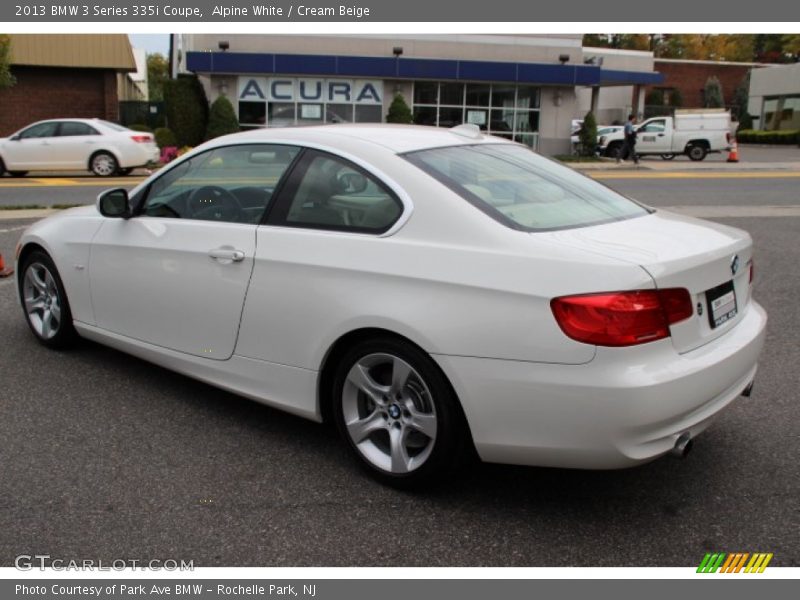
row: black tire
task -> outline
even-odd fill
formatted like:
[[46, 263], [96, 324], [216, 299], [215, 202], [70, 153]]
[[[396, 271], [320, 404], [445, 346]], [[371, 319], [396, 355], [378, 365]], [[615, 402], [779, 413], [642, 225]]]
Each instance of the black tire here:
[[697, 144], [693, 144], [687, 147], [686, 153], [691, 160], [697, 162], [704, 160], [707, 155], [708, 151], [706, 147], [702, 145]]
[[[467, 424], [455, 393], [436, 363], [421, 349], [400, 339], [385, 337], [360, 342], [348, 350], [338, 362], [332, 388], [333, 415], [340, 434], [360, 464], [372, 477], [385, 484], [404, 489], [419, 487], [442, 479], [473, 456]], [[386, 394], [382, 399], [383, 405], [374, 404], [360, 386], [356, 386], [348, 378], [351, 370], [371, 361], [376, 365], [366, 369], [370, 382], [386, 385]], [[373, 421], [378, 425], [362, 438], [360, 450], [347, 424], [349, 418], [349, 423]], [[397, 359], [412, 370], [399, 388], [391, 384]], [[394, 433], [404, 449], [405, 459], [396, 460], [408, 471], [394, 470], [395, 462], [391, 439]], [[435, 427], [432, 439], [410, 423], [422, 416], [428, 423], [427, 428]], [[388, 469], [375, 463], [389, 461]], [[382, 364], [383, 356], [389, 362]]]
[[[48, 347], [55, 349], [60, 349], [72, 346], [78, 337], [73, 325], [71, 311], [64, 287], [55, 265], [50, 257], [45, 252], [36, 250], [25, 256], [20, 267], [18, 285], [26, 321], [39, 342]], [[41, 315], [37, 309], [29, 313], [29, 307], [38, 300], [42, 302]], [[47, 319], [49, 329], [45, 331], [44, 324], [48, 310], [50, 315]], [[56, 325], [54, 305], [60, 309]], [[45, 284], [37, 287], [35, 281]], [[49, 279], [44, 273], [49, 273]]]
[[5, 166], [3, 161], [0, 157], [0, 177], [2, 177], [4, 175], [5, 171]]
[[18, 177], [17, 178], [26, 176], [28, 173], [28, 171], [9, 171], [9, 174], [14, 177]]
[[96, 176], [103, 177], [108, 177], [116, 174], [118, 170], [118, 163], [115, 157], [110, 153], [106, 151], [99, 151], [92, 155], [89, 162], [89, 168]]
[[662, 154], [660, 155], [663, 160], [671, 161], [672, 160], [676, 157], [676, 154], [672, 154], [668, 153], [666, 154]]
[[621, 142], [613, 142], [607, 146], [605, 152], [605, 156], [612, 158], [621, 158], [620, 155], [623, 146]]
[[127, 176], [131, 174], [134, 170], [134, 168], [122, 168], [118, 169], [118, 175], [123, 176]]

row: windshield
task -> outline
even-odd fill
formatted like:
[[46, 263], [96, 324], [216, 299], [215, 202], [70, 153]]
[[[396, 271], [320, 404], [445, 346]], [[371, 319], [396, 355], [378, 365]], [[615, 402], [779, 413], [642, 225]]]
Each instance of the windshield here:
[[481, 145], [447, 147], [412, 152], [405, 155], [408, 160], [444, 184], [493, 218], [515, 229], [535, 231], [580, 227], [627, 219], [649, 214], [647, 209], [589, 178], [578, 174], [571, 169], [545, 158], [522, 146], [509, 144], [479, 144]]

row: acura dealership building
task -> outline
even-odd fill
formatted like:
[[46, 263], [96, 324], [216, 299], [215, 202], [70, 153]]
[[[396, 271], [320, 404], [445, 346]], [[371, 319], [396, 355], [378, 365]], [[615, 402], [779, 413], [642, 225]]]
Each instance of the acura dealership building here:
[[662, 81], [648, 60], [608, 64], [583, 50], [580, 35], [267, 35], [174, 34], [171, 41], [171, 66], [173, 74], [194, 73], [200, 78], [210, 102], [224, 94], [233, 102], [242, 128], [349, 122], [383, 122], [395, 94], [401, 94], [411, 108], [416, 124], [445, 127], [471, 122], [485, 131], [522, 142], [548, 155], [569, 152], [572, 119], [583, 117], [586, 104], [598, 111], [603, 87], [622, 91], [628, 106], [639, 112], [644, 99], [639, 90]]

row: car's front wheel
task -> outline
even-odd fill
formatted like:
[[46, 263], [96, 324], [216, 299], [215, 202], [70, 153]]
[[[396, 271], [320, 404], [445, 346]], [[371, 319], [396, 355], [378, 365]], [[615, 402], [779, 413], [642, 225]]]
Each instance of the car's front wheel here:
[[93, 155], [90, 161], [90, 170], [96, 175], [102, 177], [108, 177], [117, 173], [118, 165], [116, 158], [109, 153], [103, 151]]
[[71, 312], [63, 284], [53, 261], [45, 252], [36, 251], [29, 254], [23, 259], [20, 271], [20, 293], [27, 322], [37, 339], [45, 345], [54, 348], [64, 348], [76, 340], [77, 334], [73, 326]]
[[400, 487], [411, 487], [427, 483], [457, 467], [468, 455], [468, 431], [455, 394], [439, 368], [425, 352], [402, 340], [386, 338], [361, 342], [346, 352], [339, 363], [333, 385], [334, 415], [340, 433], [360, 462], [373, 476], [385, 483]]

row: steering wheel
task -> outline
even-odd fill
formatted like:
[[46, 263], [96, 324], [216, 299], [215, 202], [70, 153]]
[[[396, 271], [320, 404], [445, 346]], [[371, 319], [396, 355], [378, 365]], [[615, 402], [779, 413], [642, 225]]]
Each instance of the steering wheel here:
[[243, 214], [242, 206], [237, 198], [229, 191], [219, 186], [207, 185], [198, 188], [191, 192], [187, 200], [188, 215], [193, 219], [233, 222], [241, 222]]

